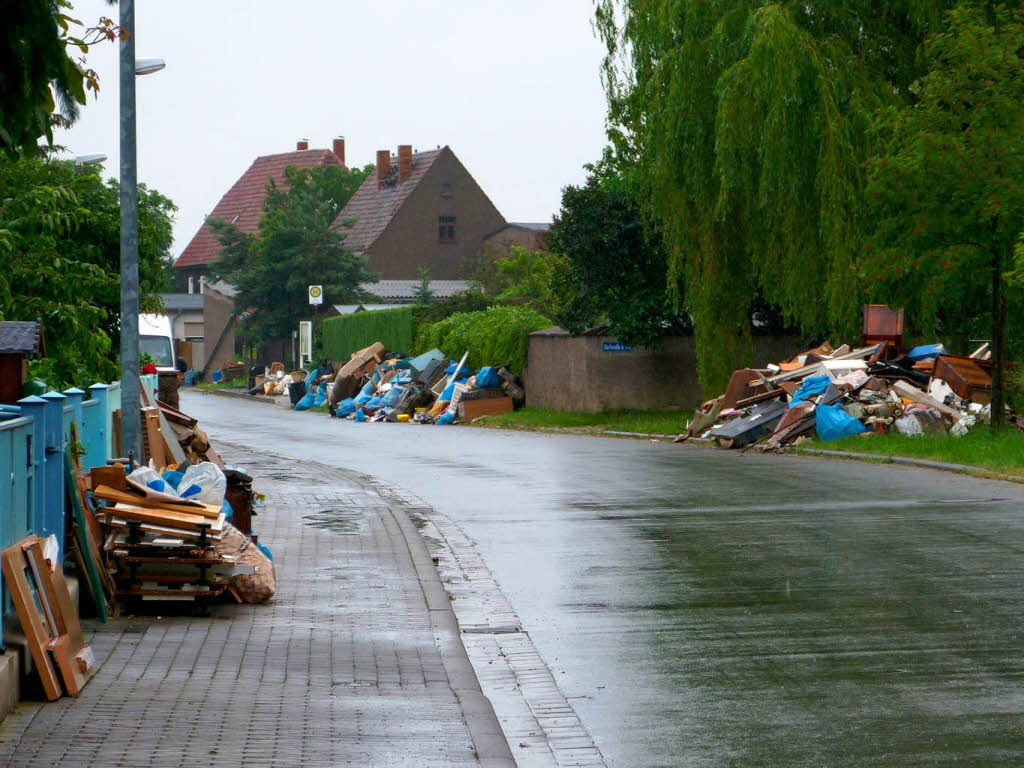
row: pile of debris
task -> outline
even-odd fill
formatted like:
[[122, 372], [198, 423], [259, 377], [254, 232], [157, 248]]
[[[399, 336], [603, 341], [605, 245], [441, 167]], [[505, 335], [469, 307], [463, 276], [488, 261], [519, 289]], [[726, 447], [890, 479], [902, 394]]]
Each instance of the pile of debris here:
[[300, 411], [326, 406], [333, 416], [359, 422], [372, 421], [425, 424], [449, 424], [507, 412], [524, 407], [525, 391], [521, 379], [503, 366], [485, 366], [474, 372], [467, 365], [468, 352], [459, 361], [449, 360], [441, 350], [435, 349], [416, 357], [386, 352], [382, 343], [378, 342], [353, 354], [350, 360], [336, 369], [326, 364], [314, 372], [283, 374], [283, 367], [271, 371], [250, 390], [250, 394], [288, 397], [291, 407]]
[[[861, 347], [832, 347], [828, 342], [764, 369], [741, 369], [734, 372], [725, 393], [701, 405], [685, 436], [711, 438], [722, 448], [739, 448], [760, 442], [765, 450], [775, 450], [816, 434], [819, 440], [829, 441], [852, 435], [893, 431], [906, 435], [946, 433], [961, 437], [977, 424], [989, 421], [992, 380], [991, 354], [986, 343], [968, 356], [950, 355], [941, 344], [918, 346], [904, 352], [903, 310], [881, 305], [866, 305]], [[1011, 423], [1018, 423], [1016, 415], [1008, 414]]]

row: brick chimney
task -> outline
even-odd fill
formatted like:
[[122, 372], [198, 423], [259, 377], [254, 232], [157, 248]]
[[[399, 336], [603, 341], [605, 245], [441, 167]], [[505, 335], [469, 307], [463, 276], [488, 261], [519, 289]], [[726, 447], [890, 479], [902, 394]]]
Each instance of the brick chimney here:
[[309, 149], [309, 140], [304, 138], [297, 141], [296, 146], [296, 151], [303, 151]]
[[390, 151], [386, 149], [382, 150], [378, 150], [376, 154], [376, 162], [377, 184], [379, 190], [382, 186], [384, 181], [390, 177]]
[[346, 167], [345, 154], [345, 138], [342, 136], [338, 136], [333, 141], [333, 151], [340, 161], [342, 166]]
[[398, 145], [398, 182], [403, 183], [411, 174], [413, 165], [412, 160], [413, 149], [411, 145]]

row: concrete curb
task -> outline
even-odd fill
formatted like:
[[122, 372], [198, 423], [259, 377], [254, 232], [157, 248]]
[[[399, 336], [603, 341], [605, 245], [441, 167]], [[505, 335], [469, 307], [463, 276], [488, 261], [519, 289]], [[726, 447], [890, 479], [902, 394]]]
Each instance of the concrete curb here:
[[249, 402], [255, 402], [264, 404], [275, 405], [274, 400], [265, 396], [251, 395], [244, 393], [225, 390], [217, 390], [205, 391], [197, 388], [197, 392], [204, 395], [214, 395], [222, 397], [227, 397], [239, 399], [243, 399]]
[[429, 610], [435, 637], [450, 684], [459, 701], [482, 768], [516, 768], [516, 763], [491, 702], [483, 693], [478, 679], [462, 640], [456, 615], [423, 539], [404, 508], [398, 512], [392, 507], [390, 513], [403, 535]]

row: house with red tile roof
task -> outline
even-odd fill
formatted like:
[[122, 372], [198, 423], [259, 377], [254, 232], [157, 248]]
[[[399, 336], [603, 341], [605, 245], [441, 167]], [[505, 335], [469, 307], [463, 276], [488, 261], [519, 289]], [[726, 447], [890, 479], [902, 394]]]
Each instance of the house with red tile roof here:
[[[258, 229], [268, 180], [272, 179], [280, 186], [284, 186], [284, 170], [290, 166], [308, 169], [332, 164], [345, 167], [345, 144], [343, 138], [336, 138], [332, 149], [309, 149], [308, 139], [297, 142], [295, 151], [257, 157], [250, 166], [217, 203], [210, 216], [234, 223], [244, 232], [254, 232]], [[200, 279], [209, 277], [209, 264], [217, 259], [219, 245], [213, 232], [204, 221], [174, 264], [177, 289], [185, 293], [200, 293]]]
[[[367, 269], [383, 280], [416, 280], [420, 266], [428, 267], [433, 280], [454, 280], [460, 278], [462, 265], [479, 251], [488, 236], [506, 227], [508, 223], [448, 146], [417, 152], [409, 145], [401, 145], [394, 154], [387, 150], [378, 150], [375, 167], [338, 216], [338, 226], [347, 226], [346, 243], [355, 252], [367, 257]], [[331, 164], [345, 165], [345, 140], [338, 138], [331, 149], [309, 149], [307, 141], [298, 142], [296, 151], [258, 157], [221, 199], [210, 216], [235, 222], [243, 232], [255, 232], [259, 225], [267, 180], [273, 178], [280, 186], [287, 166], [310, 168]], [[217, 259], [219, 244], [205, 221], [175, 263], [178, 289], [183, 292], [198, 292], [200, 279], [209, 276], [209, 264]]]

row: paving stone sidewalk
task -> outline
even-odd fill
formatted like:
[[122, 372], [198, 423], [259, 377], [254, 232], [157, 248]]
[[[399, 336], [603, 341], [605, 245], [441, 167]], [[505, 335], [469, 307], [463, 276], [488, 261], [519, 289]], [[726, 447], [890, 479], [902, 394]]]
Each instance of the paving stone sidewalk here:
[[170, 617], [126, 617], [105, 625], [85, 624], [101, 668], [80, 696], [51, 703], [24, 703], [0, 725], [0, 765], [149, 766], [474, 766], [510, 768], [515, 765], [499, 724], [468, 660], [449, 601], [425, 547], [399, 498], [384, 497], [373, 485], [343, 471], [231, 447], [224, 450], [226, 461], [250, 470], [269, 501], [254, 523], [261, 540], [274, 551], [278, 592], [270, 603], [258, 606], [218, 605], [210, 618]]

